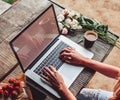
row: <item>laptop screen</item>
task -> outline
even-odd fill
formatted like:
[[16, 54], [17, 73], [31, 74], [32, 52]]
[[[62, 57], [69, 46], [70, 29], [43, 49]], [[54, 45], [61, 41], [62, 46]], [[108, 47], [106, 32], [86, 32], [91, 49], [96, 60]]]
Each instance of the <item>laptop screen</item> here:
[[59, 33], [57, 24], [56, 23], [56, 18], [54, 14], [55, 14], [54, 11], [53, 6], [51, 6], [46, 10], [36, 19], [35, 20], [35, 21], [30, 24], [30, 26], [25, 29], [12, 41], [12, 45], [15, 53], [17, 56], [17, 57], [23, 68], [24, 69], [26, 69], [38, 56], [48, 45], [56, 36], [58, 36]]

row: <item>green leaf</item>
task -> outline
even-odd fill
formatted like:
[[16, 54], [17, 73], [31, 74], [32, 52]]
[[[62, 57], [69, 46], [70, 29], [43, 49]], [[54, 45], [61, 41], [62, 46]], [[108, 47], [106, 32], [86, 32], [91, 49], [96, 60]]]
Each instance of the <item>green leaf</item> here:
[[89, 24], [93, 25], [94, 23], [91, 19], [85, 18], [84, 19], [87, 24]]
[[83, 24], [82, 27], [89, 30], [93, 30], [94, 29], [94, 25], [90, 24]]

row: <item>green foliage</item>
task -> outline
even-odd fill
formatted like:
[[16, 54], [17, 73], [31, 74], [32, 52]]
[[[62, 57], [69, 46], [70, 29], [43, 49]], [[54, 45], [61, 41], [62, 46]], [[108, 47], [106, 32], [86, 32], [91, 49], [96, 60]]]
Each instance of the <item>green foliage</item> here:
[[12, 4], [13, 0], [2, 0], [10, 4]]

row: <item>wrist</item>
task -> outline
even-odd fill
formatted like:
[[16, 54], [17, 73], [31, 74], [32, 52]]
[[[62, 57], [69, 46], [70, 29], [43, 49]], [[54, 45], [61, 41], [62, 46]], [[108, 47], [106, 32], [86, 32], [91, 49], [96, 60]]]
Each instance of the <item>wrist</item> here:
[[62, 84], [61, 89], [60, 87], [59, 91], [60, 96], [61, 94], [62, 100], [76, 100], [75, 96], [74, 96], [66, 86], [65, 84]]
[[65, 84], [63, 83], [61, 83], [59, 88], [58, 91], [60, 93], [64, 93], [65, 92], [67, 88]]
[[91, 61], [90, 60], [92, 59], [85, 57], [83, 57], [82, 60], [81, 64], [87, 66], [89, 61], [90, 63]]
[[62, 98], [66, 98], [67, 96], [68, 94], [69, 96], [69, 90], [65, 84], [61, 84], [60, 88], [59, 88], [58, 92], [61, 96]]

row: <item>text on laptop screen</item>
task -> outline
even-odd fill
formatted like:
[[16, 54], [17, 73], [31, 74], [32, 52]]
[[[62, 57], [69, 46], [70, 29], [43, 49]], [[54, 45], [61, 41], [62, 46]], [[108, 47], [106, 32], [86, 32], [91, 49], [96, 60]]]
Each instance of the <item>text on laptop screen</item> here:
[[53, 8], [51, 7], [40, 16], [27, 28], [14, 40], [12, 44], [13, 44], [14, 48], [15, 51], [18, 57], [20, 62], [22, 65], [24, 69], [26, 69], [44, 49], [59, 33], [57, 23], [56, 25], [56, 20], [53, 10]]

